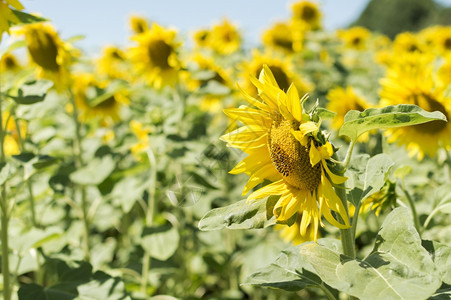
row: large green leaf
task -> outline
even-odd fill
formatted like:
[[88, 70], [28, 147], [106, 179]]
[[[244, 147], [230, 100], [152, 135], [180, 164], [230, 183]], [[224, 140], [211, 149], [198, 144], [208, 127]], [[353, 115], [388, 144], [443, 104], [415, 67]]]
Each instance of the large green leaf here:
[[97, 185], [104, 181], [111, 173], [114, 170], [115, 166], [114, 160], [109, 156], [105, 156], [101, 158], [96, 158], [89, 162], [90, 163], [86, 166], [77, 170], [70, 175], [70, 179], [75, 183], [83, 185]]
[[322, 280], [332, 287], [361, 299], [425, 299], [431, 296], [441, 285], [440, 275], [430, 255], [421, 245], [421, 240], [414, 227], [410, 213], [407, 208], [397, 208], [390, 213], [385, 220], [378, 234], [373, 252], [365, 260], [355, 259], [345, 256], [338, 251], [334, 251], [321, 245], [313, 243], [304, 245], [301, 249], [301, 254], [304, 259], [308, 260]]
[[20, 11], [14, 9], [10, 9], [13, 13], [19, 20], [21, 24], [29, 24], [33, 23], [49, 21], [47, 19], [34, 15], [30, 14]]
[[19, 104], [23, 104], [28, 105], [43, 101], [45, 99], [48, 89], [53, 86], [52, 82], [48, 80], [35, 80], [29, 81], [24, 83], [19, 89], [12, 94], [8, 94], [8, 97], [12, 98], [13, 100]]
[[162, 226], [145, 228], [142, 235], [141, 242], [142, 247], [153, 257], [158, 259], [164, 261], [173, 255], [177, 249], [179, 244], [179, 234], [176, 228], [169, 225]]
[[208, 212], [200, 221], [198, 225], [199, 229], [205, 231], [223, 229], [221, 228], [238, 229], [265, 228], [266, 227], [275, 224], [275, 219], [273, 216], [273, 209], [277, 199], [276, 197], [269, 197], [266, 199], [250, 203], [246, 200], [242, 200], [227, 206], [214, 209]]
[[339, 136], [346, 135], [355, 141], [362, 134], [368, 131], [376, 129], [382, 129], [407, 126], [420, 124], [436, 120], [447, 121], [445, 116], [440, 111], [428, 112], [415, 105], [401, 104], [394, 106], [389, 106], [382, 108], [370, 108], [361, 112], [354, 110], [349, 111], [346, 115], [342, 126], [339, 131]]
[[423, 241], [423, 245], [431, 254], [435, 264], [441, 276], [442, 281], [447, 284], [451, 286], [451, 247], [440, 243], [435, 241]]
[[[291, 247], [283, 251], [280, 255], [274, 262], [267, 266], [258, 270], [248, 277], [243, 284], [247, 284], [281, 289], [289, 291], [298, 291], [310, 286], [322, 286], [323, 282], [307, 259], [300, 256], [300, 251], [303, 245]], [[328, 239], [321, 239], [317, 242], [326, 248], [330, 247], [336, 251], [340, 251], [340, 244], [338, 240]]]
[[[19, 300], [55, 300], [88, 299], [93, 300], [116, 299], [130, 299], [126, 292], [124, 283], [118, 278], [114, 278], [100, 271], [93, 273], [91, 265], [85, 262], [72, 263], [70, 265], [60, 260], [55, 259], [51, 259], [44, 264], [49, 277], [45, 287], [35, 284], [26, 284], [21, 286], [18, 292]], [[53, 283], [52, 279], [57, 280]]]

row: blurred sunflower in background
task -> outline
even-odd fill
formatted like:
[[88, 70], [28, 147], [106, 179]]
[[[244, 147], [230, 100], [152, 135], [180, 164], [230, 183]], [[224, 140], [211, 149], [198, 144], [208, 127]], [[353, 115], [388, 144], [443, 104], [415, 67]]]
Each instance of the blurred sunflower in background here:
[[54, 82], [56, 90], [59, 91], [69, 86], [70, 80], [70, 76], [69, 67], [72, 63], [73, 57], [77, 55], [77, 54], [69, 43], [63, 42], [51, 24], [47, 23], [36, 23], [22, 26], [14, 33], [25, 36], [25, 40], [27, 44], [27, 49], [31, 60], [37, 67], [37, 77], [48, 79]]
[[342, 42], [343, 42], [345, 47], [350, 48], [348, 49], [362, 50], [366, 49], [368, 40], [371, 35], [370, 31], [363, 27], [351, 27], [353, 28], [338, 30], [337, 35]]
[[[382, 106], [402, 104], [412, 104], [417, 105], [427, 111], [439, 111], [443, 113], [448, 120], [451, 115], [451, 99], [449, 93], [446, 93], [447, 86], [438, 84], [434, 79], [438, 76], [434, 70], [434, 60], [429, 56], [423, 55], [419, 53], [398, 57], [397, 63], [390, 67], [387, 71], [386, 77], [381, 79], [380, 104]], [[433, 158], [440, 147], [447, 147], [451, 146], [451, 125], [447, 122], [438, 120], [414, 126], [395, 128], [387, 131], [388, 141], [397, 143], [406, 146], [410, 156], [416, 156], [419, 160], [423, 159], [425, 154]]]
[[177, 36], [177, 31], [173, 29], [166, 29], [153, 22], [151, 29], [139, 34], [134, 35], [131, 39], [137, 43], [137, 46], [133, 47], [129, 50], [131, 62], [135, 65], [138, 75], [143, 75], [149, 84], [153, 85], [157, 89], [167, 85], [172, 86], [178, 81], [178, 73], [181, 67], [181, 62], [178, 57], [177, 50], [182, 44], [176, 40]]
[[83, 73], [74, 75], [73, 93], [76, 106], [80, 113], [80, 121], [87, 123], [95, 120], [100, 121], [101, 126], [107, 126], [112, 123], [116, 122], [120, 120], [120, 110], [122, 105], [129, 105], [129, 100], [127, 96], [127, 91], [123, 88], [115, 88], [107, 81], [99, 81], [94, 74]]
[[310, 92], [314, 89], [314, 85], [310, 82], [296, 74], [292, 69], [292, 64], [288, 58], [269, 51], [262, 53], [257, 50], [252, 50], [252, 57], [248, 62], [244, 62], [241, 66], [242, 72], [241, 71], [242, 84], [244, 91], [251, 96], [256, 97], [258, 93], [258, 90], [248, 75], [258, 76], [264, 65], [267, 65], [274, 77], [278, 85], [283, 91], [287, 91], [292, 82], [300, 94], [304, 94]]
[[285, 22], [277, 22], [269, 29], [265, 30], [262, 37], [263, 43], [268, 48], [276, 50], [280, 50], [288, 54], [301, 51], [303, 47], [304, 35], [300, 33], [297, 35], [291, 23]]
[[208, 38], [208, 45], [217, 53], [223, 55], [228, 55], [233, 53], [239, 50], [241, 46], [242, 38], [240, 33], [237, 27], [231, 23], [227, 19], [223, 19], [221, 23], [214, 25]]
[[[314, 241], [318, 238], [317, 232], [319, 224], [324, 225], [321, 220], [321, 214], [333, 225], [339, 228], [349, 228], [348, 214], [333, 188], [333, 184], [344, 183], [348, 178], [333, 174], [327, 163], [334, 153], [333, 147], [319, 130], [319, 125], [309, 120], [310, 116], [303, 113], [302, 104], [295, 86], [291, 85], [286, 93], [280, 89], [269, 67], [265, 65], [258, 79], [251, 75], [252, 82], [258, 88], [260, 100], [242, 92], [247, 101], [256, 108], [245, 106], [223, 110], [229, 117], [245, 125], [221, 137], [231, 147], [237, 148], [249, 155], [229, 172], [233, 174], [247, 173], [250, 177], [243, 191], [243, 196], [265, 180], [273, 182], [256, 190], [247, 197], [248, 201], [258, 200], [273, 195], [281, 195], [274, 208], [274, 214], [278, 222], [284, 223], [302, 212], [302, 218], [300, 224], [300, 234], [305, 237], [310, 224], [314, 234]], [[337, 221], [332, 215], [331, 211], [335, 212], [344, 220], [344, 224]]]
[[149, 134], [151, 131], [149, 127], [144, 126], [141, 122], [135, 120], [131, 120], [129, 124], [131, 130], [133, 134], [137, 137], [138, 141], [131, 146], [130, 150], [135, 159], [139, 161], [142, 159], [141, 154], [147, 150], [149, 150], [148, 149], [150, 145], [149, 138]]
[[317, 4], [313, 2], [309, 1], [300, 1], [295, 3], [291, 6], [292, 16], [292, 21], [298, 26], [306, 30], [315, 30], [321, 28], [321, 13], [319, 8]]
[[204, 29], [206, 28], [195, 31], [193, 34], [193, 39], [195, 43], [195, 46], [200, 48], [207, 47], [209, 43], [209, 39], [211, 35], [211, 33], [209, 29]]
[[16, 56], [10, 53], [6, 53], [1, 56], [0, 61], [0, 71], [3, 75], [3, 72], [14, 72], [20, 70], [22, 67], [18, 60]]

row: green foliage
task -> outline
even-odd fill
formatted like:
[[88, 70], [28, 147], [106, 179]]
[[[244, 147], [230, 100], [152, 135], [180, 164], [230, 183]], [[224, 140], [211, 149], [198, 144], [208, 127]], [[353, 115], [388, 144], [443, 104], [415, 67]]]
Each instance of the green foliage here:
[[447, 121], [445, 116], [440, 111], [428, 112], [415, 105], [400, 104], [395, 106], [389, 106], [382, 108], [369, 108], [362, 112], [354, 110], [349, 111], [344, 118], [344, 122], [339, 131], [339, 136], [346, 135], [355, 141], [359, 136], [368, 131], [376, 129], [385, 129], [420, 124], [436, 120]]
[[7, 95], [19, 104], [29, 105], [43, 101], [45, 99], [47, 92], [53, 85], [52, 81], [46, 80], [34, 80], [26, 82], [22, 85], [15, 91], [9, 92], [11, 93]]

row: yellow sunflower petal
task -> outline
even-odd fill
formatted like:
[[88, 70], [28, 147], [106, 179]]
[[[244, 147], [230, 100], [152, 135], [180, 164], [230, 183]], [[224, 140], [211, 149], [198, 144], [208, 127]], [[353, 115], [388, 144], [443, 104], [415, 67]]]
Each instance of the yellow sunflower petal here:
[[298, 92], [294, 84], [291, 84], [287, 92], [288, 99], [287, 104], [288, 104], [288, 108], [295, 120], [296, 120], [301, 123], [302, 119], [302, 108]]
[[341, 184], [347, 181], [348, 177], [337, 175], [332, 172], [327, 165], [326, 161], [324, 160], [322, 160], [322, 165], [330, 178], [334, 184]]
[[283, 180], [280, 180], [265, 186], [254, 192], [248, 196], [247, 201], [253, 201], [251, 200], [261, 199], [265, 197], [267, 197], [271, 195], [280, 195], [284, 193], [287, 189], [287, 187]]
[[315, 147], [313, 140], [312, 139], [309, 152], [310, 162], [312, 166], [314, 166], [319, 162], [320, 162], [322, 158], [321, 155], [320, 151]]

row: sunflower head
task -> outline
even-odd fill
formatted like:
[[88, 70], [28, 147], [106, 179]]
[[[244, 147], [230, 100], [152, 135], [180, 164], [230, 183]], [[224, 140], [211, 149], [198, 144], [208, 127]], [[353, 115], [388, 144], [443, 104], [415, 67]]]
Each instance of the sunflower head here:
[[367, 41], [371, 34], [370, 31], [365, 28], [361, 27], [352, 27], [352, 28], [344, 30], [338, 30], [337, 34], [339, 38], [343, 41], [346, 47], [351, 49], [362, 50], [366, 48], [366, 45]]
[[425, 49], [424, 45], [419, 38], [414, 34], [409, 32], [405, 32], [397, 35], [393, 43], [393, 48], [395, 52], [400, 54], [405, 53], [411, 53], [415, 52], [424, 53], [426, 49]]
[[[306, 96], [301, 99], [295, 86], [292, 83], [286, 92], [280, 88], [271, 70], [267, 65], [263, 65], [263, 69], [258, 79], [251, 75], [251, 80], [257, 89], [259, 98], [255, 98], [243, 92], [244, 97], [256, 108], [243, 106], [237, 109], [228, 109], [224, 112], [230, 117], [241, 122], [245, 125], [221, 137], [231, 146], [242, 150], [249, 155], [230, 172], [234, 174], [247, 173], [250, 177], [242, 194], [246, 194], [252, 189], [265, 180], [273, 181], [272, 183], [258, 189], [248, 196], [248, 201], [252, 201], [273, 195], [281, 196], [274, 207], [274, 214], [278, 222], [285, 223], [296, 215], [301, 216], [300, 227], [300, 234], [306, 236], [310, 223], [316, 240], [319, 224], [323, 224], [321, 220], [321, 214], [332, 224], [340, 228], [349, 227], [349, 219], [343, 204], [333, 189], [333, 184], [340, 184], [345, 182], [347, 178], [336, 174], [332, 171], [329, 165], [334, 165], [330, 159], [336, 150], [327, 139], [327, 135], [320, 130], [320, 122], [314, 122], [318, 119], [315, 113], [316, 108], [307, 113], [301, 105], [307, 98]], [[331, 211], [338, 212], [345, 224], [339, 222], [332, 216]]]
[[1, 55], [0, 64], [0, 72], [5, 72], [16, 71], [20, 69], [22, 67], [21, 66], [17, 59], [13, 54], [9, 53], [5, 53], [2, 57]]
[[242, 39], [239, 31], [237, 27], [231, 23], [225, 18], [220, 24], [213, 26], [211, 33], [209, 37], [209, 44], [212, 49], [219, 54], [226, 55], [236, 52], [240, 48]]
[[135, 36], [131, 38], [138, 43], [138, 45], [130, 49], [131, 60], [136, 67], [138, 72], [146, 77], [147, 81], [158, 88], [164, 85], [173, 85], [178, 77], [178, 72], [181, 66], [177, 53], [180, 43], [176, 41], [177, 32], [172, 29], [166, 29], [153, 22], [151, 29]]
[[7, 110], [2, 113], [2, 120], [3, 124], [2, 125], [5, 129], [4, 144], [4, 149], [5, 155], [9, 156], [12, 155], [16, 155], [20, 153], [20, 138], [24, 139], [27, 131], [26, 127], [26, 123], [22, 120], [14, 120], [15, 116], [11, 115]]
[[118, 79], [131, 80], [129, 73], [126, 54], [119, 48], [112, 46], [108, 46], [103, 48], [102, 55], [96, 62], [97, 71], [101, 74], [107, 75], [110, 79]]
[[[419, 53], [413, 53], [415, 54], [405, 55], [388, 69], [386, 77], [380, 80], [382, 88], [380, 92], [381, 99], [380, 103], [382, 106], [402, 104], [415, 104], [427, 111], [439, 111], [443, 113], [448, 120], [451, 115], [451, 99], [446, 91], [446, 86], [433, 79], [437, 77], [435, 66], [435, 62], [423, 54]], [[420, 161], [426, 153], [431, 157], [435, 156], [437, 150], [441, 147], [447, 147], [451, 146], [451, 127], [448, 122], [437, 120], [428, 123], [405, 127], [391, 129], [386, 132], [389, 142], [396, 142], [401, 145], [405, 145], [411, 156], [416, 156]]]
[[295, 34], [295, 30], [291, 24], [283, 22], [279, 22], [274, 24], [271, 28], [267, 29], [263, 34], [263, 43], [270, 48], [277, 49], [289, 54], [295, 52], [302, 50], [303, 44], [303, 35], [300, 34], [298, 35]]
[[194, 31], [193, 37], [195, 44], [198, 47], [206, 47], [209, 45], [210, 41], [211, 34], [210, 30], [206, 29], [201, 29], [195, 32]]
[[309, 1], [300, 1], [293, 4], [291, 8], [292, 8], [292, 19], [302, 24], [306, 29], [310, 29], [314, 30], [320, 28], [321, 14], [318, 5], [313, 2]]

